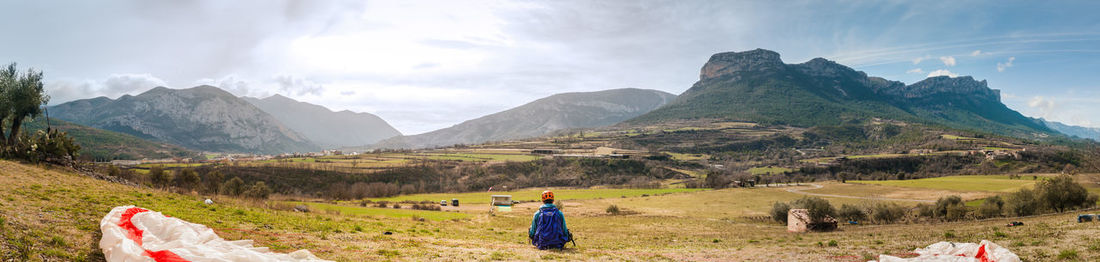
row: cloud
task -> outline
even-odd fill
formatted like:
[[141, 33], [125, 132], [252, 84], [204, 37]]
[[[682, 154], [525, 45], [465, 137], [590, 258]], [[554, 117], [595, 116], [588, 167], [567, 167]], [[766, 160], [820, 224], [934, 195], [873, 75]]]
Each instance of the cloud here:
[[906, 71], [906, 73], [911, 74], [920, 74], [924, 72], [921, 68], [916, 68]]
[[1028, 107], [1039, 110], [1040, 116], [1045, 118], [1049, 117], [1056, 107], [1056, 103], [1053, 99], [1042, 96], [1035, 96], [1027, 102]]
[[939, 58], [946, 66], [955, 66], [956, 64], [956, 59], [952, 56], [943, 56]]
[[51, 96], [50, 104], [55, 105], [75, 100], [89, 98], [104, 96], [111, 98], [116, 98], [125, 94], [134, 95], [157, 86], [168, 86], [167, 82], [159, 78], [146, 73], [140, 74], [113, 74], [104, 79], [95, 79], [79, 81], [61, 79], [63, 80], [51, 81], [48, 80], [44, 83], [47, 94]]
[[996, 67], [998, 72], [1002, 72], [1006, 70], [1008, 68], [1013, 66], [1013, 63], [1015, 59], [1015, 57], [1011, 57], [1004, 63], [997, 63], [997, 65]]
[[324, 89], [323, 85], [307, 79], [293, 77], [293, 76], [284, 75], [275, 77], [274, 82], [279, 86], [279, 90], [285, 94], [296, 96], [300, 96], [309, 94], [314, 95], [321, 95]]
[[931, 59], [931, 56], [927, 55], [926, 55], [922, 57], [917, 57], [913, 59], [912, 58], [912, 62], [915, 66], [916, 65], [920, 63], [924, 60], [929, 59]]
[[969, 55], [972, 56], [979, 56], [984, 54], [988, 54], [986, 53], [984, 53], [980, 50], [976, 50], [974, 51]]
[[[252, 82], [234, 75], [228, 75], [218, 79], [212, 79], [208, 78], [196, 80], [193, 85], [208, 85], [218, 87], [237, 96], [264, 97], [271, 95], [271, 92], [266, 91], [264, 88], [253, 88]], [[185, 87], [175, 87], [178, 88], [187, 88]]]
[[927, 77], [946, 76], [953, 77], [951, 78], [958, 77], [958, 75], [957, 74], [949, 71], [945, 69], [941, 69], [930, 72], [927, 76]]

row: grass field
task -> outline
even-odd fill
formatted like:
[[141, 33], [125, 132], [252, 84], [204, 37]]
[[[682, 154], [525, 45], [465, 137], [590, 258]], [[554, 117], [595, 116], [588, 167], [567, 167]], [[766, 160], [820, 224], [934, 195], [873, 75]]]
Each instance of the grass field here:
[[[461, 193], [441, 193], [406, 195], [388, 198], [380, 198], [370, 199], [373, 201], [388, 201], [392, 202], [409, 201], [432, 201], [436, 202], [443, 200], [459, 199], [460, 204], [488, 204], [490, 200], [491, 195], [512, 195], [513, 201], [540, 201], [541, 193], [546, 189], [524, 189], [513, 191], [475, 192]], [[637, 197], [644, 195], [651, 195], [699, 191], [704, 189], [668, 188], [661, 189], [552, 189], [557, 199], [564, 200], [577, 200], [603, 198]]]
[[[787, 233], [783, 224], [750, 218], [765, 214], [773, 202], [792, 200], [803, 196], [780, 188], [703, 190], [667, 189], [557, 189], [570, 228], [577, 237], [577, 246], [561, 251], [540, 251], [527, 245], [526, 232], [537, 203], [517, 204], [515, 211], [489, 214], [480, 208], [459, 213], [382, 209], [328, 204], [308, 203], [316, 210], [305, 213], [284, 210], [285, 203], [270, 203], [214, 197], [215, 205], [202, 205], [203, 196], [119, 185], [69, 172], [0, 160], [0, 261], [103, 261], [97, 246], [100, 218], [113, 207], [133, 204], [214, 228], [219, 235], [229, 240], [252, 239], [256, 244], [282, 253], [305, 248], [322, 258], [339, 261], [512, 260], [685, 261], [868, 261], [878, 254], [901, 254], [940, 241], [975, 242], [986, 239], [999, 243], [1029, 261], [1054, 261], [1062, 254], [1076, 254], [1071, 260], [1093, 261], [1100, 258], [1100, 229], [1093, 223], [1075, 223], [1073, 214], [1068, 214], [949, 223], [843, 226], [836, 232], [799, 234]], [[821, 191], [859, 194], [876, 194], [883, 186], [822, 183]], [[542, 189], [510, 191], [516, 198], [534, 200]], [[464, 193], [465, 204], [486, 201], [489, 193]], [[450, 195], [416, 195], [408, 197], [434, 201], [454, 198]], [[865, 202], [859, 199], [825, 197], [835, 205]], [[618, 205], [630, 215], [610, 215], [603, 211], [610, 205]], [[1002, 226], [1009, 221], [1023, 221], [1026, 226], [1007, 228]], [[970, 179], [974, 181], [994, 180], [998, 178]], [[427, 220], [410, 219], [413, 214]], [[448, 219], [452, 215], [465, 218]]]
[[957, 191], [975, 191], [998, 192], [1011, 192], [1024, 187], [1030, 187], [1036, 182], [1031, 179], [1010, 179], [1009, 176], [1001, 175], [986, 175], [984, 176], [949, 176], [933, 178], [906, 180], [868, 181], [853, 181], [849, 180], [848, 183], [870, 184], [879, 185], [903, 187], [938, 189]]
[[335, 211], [343, 215], [354, 215], [375, 216], [395, 218], [411, 218], [416, 217], [439, 221], [468, 218], [470, 215], [464, 213], [403, 209], [385, 208], [365, 207], [346, 205], [342, 205], [322, 203], [304, 202], [299, 201], [297, 202], [284, 202], [296, 205], [308, 205], [312, 210], [331, 211]]
[[754, 175], [775, 174], [781, 174], [785, 172], [789, 172], [794, 170], [789, 168], [777, 167], [755, 167], [748, 170], [749, 173]]

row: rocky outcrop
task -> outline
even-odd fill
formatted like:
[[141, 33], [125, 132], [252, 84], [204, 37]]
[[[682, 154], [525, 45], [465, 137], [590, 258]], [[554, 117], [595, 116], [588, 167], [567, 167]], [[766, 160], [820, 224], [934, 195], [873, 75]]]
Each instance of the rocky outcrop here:
[[1052, 132], [1046, 126], [1025, 117], [1001, 103], [999, 90], [989, 89], [986, 81], [977, 81], [970, 77], [933, 77], [910, 85], [877, 77], [870, 77], [865, 73], [823, 58], [815, 58], [802, 64], [784, 64], [776, 52], [760, 49], [750, 51], [718, 53], [712, 56], [701, 69], [700, 80], [670, 104], [629, 121], [632, 124], [645, 124], [676, 119], [712, 118], [802, 126], [832, 125], [872, 118], [883, 118], [903, 121], [928, 122], [955, 128], [977, 130], [1009, 135], [1041, 137], [1035, 134]]
[[991, 101], [1001, 102], [999, 90], [989, 88], [985, 80], [977, 81], [969, 76], [955, 77], [941, 76], [931, 77], [900, 89], [888, 90], [888, 93], [907, 98], [918, 98], [939, 95], [966, 96], [974, 98], [978, 98]]
[[736, 72], [761, 71], [783, 69], [787, 66], [782, 61], [779, 54], [773, 51], [762, 49], [756, 49], [751, 51], [739, 52], [732, 52], [720, 53], [713, 55], [703, 67], [700, 76], [701, 81], [717, 78]]
[[136, 96], [125, 95], [117, 99], [98, 98], [74, 101], [49, 108], [51, 116], [80, 124], [123, 133], [204, 151], [225, 152], [263, 153], [303, 152], [314, 151], [318, 149], [303, 136], [285, 126], [269, 114], [229, 93], [213, 86], [201, 86], [188, 89], [172, 89], [157, 87]]

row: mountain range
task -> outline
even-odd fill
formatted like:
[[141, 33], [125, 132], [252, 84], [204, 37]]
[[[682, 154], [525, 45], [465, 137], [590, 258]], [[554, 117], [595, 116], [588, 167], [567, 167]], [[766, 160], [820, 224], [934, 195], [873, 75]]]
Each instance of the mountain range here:
[[221, 89], [209, 85], [185, 89], [172, 89], [157, 87], [135, 96], [125, 95], [117, 99], [102, 97], [69, 102], [49, 108], [51, 116], [84, 125], [129, 134], [142, 138], [174, 144], [198, 150], [218, 152], [271, 153], [316, 151], [318, 147], [312, 144], [302, 135], [282, 125], [276, 118], [247, 102]]
[[1024, 116], [1001, 103], [999, 91], [988, 88], [986, 81], [977, 81], [970, 77], [932, 77], [910, 85], [877, 77], [871, 77], [864, 73], [823, 58], [816, 58], [801, 64], [785, 64], [777, 52], [761, 49], [751, 51], [718, 53], [712, 56], [701, 69], [700, 80], [668, 105], [628, 121], [632, 125], [682, 119], [713, 118], [808, 127], [822, 125], [835, 125], [881, 118], [938, 125], [950, 128], [994, 133], [1020, 137], [1038, 137], [1053, 131], [1041, 123]]
[[345, 110], [344, 111], [334, 112], [322, 106], [301, 102], [277, 94], [263, 99], [248, 97], [241, 98], [268, 113], [287, 127], [298, 132], [317, 145], [323, 148], [334, 148], [372, 144], [384, 139], [402, 135], [401, 133], [378, 116], [367, 113], [357, 113]]
[[416, 135], [391, 138], [372, 146], [376, 148], [423, 148], [464, 144], [471, 144], [541, 136], [558, 130], [574, 128], [587, 128], [609, 126], [645, 113], [657, 108], [673, 100], [676, 96], [662, 91], [630, 88], [589, 92], [563, 93], [547, 97], [507, 110], [464, 122], [451, 127]]
[[1080, 138], [1091, 139], [1095, 141], [1100, 141], [1100, 128], [1089, 127], [1075, 126], [1064, 124], [1059, 122], [1051, 121], [1043, 119], [1037, 119], [1050, 128], [1061, 133], [1071, 136], [1079, 137]]

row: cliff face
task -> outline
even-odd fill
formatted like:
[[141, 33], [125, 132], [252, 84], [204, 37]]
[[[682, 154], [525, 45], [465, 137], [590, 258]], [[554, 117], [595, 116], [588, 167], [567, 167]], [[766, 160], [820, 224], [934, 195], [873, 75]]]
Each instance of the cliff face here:
[[776, 52], [760, 49], [747, 51], [719, 53], [712, 56], [702, 67], [699, 81], [668, 105], [628, 122], [637, 124], [674, 119], [716, 118], [800, 126], [830, 125], [873, 118], [882, 118], [939, 124], [955, 128], [976, 130], [1020, 136], [1052, 132], [1049, 128], [1006, 107], [1000, 100], [1000, 91], [989, 88], [986, 81], [977, 81], [970, 77], [933, 77], [910, 85], [877, 77], [870, 77], [865, 73], [823, 58], [816, 58], [801, 64], [785, 64]]
[[303, 152], [314, 151], [318, 148], [302, 135], [286, 127], [272, 116], [231, 94], [213, 86], [200, 86], [188, 89], [172, 89], [158, 87], [136, 96], [127, 95], [115, 100], [100, 98], [75, 101], [55, 106], [50, 108], [51, 116], [76, 123], [205, 151], [225, 152], [261, 153]]

